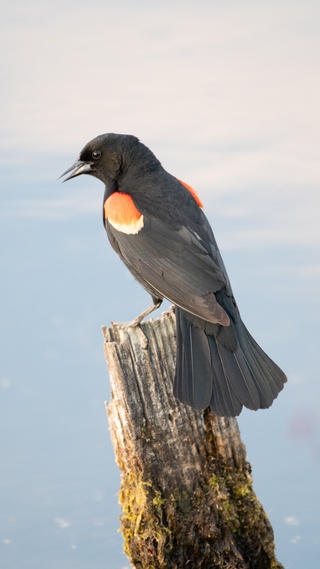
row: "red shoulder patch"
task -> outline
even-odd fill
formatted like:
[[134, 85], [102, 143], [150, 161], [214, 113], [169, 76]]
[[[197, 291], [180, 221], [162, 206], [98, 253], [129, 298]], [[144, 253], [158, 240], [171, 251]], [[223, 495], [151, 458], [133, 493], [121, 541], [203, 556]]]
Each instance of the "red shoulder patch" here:
[[122, 192], [116, 191], [108, 197], [104, 204], [104, 217], [110, 222], [113, 227], [122, 232], [129, 234], [137, 234], [143, 226], [143, 216], [136, 207], [130, 195]]
[[203, 208], [203, 205], [196, 191], [190, 186], [186, 183], [180, 180], [179, 180], [182, 185], [189, 191], [194, 198], [197, 204], [200, 208]]

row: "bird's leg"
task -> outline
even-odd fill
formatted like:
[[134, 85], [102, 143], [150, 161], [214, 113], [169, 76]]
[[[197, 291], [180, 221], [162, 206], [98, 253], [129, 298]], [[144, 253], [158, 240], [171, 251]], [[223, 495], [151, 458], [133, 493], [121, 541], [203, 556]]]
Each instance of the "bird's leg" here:
[[131, 321], [129, 322], [123, 323], [119, 323], [118, 326], [123, 329], [139, 326], [143, 319], [153, 312], [155, 310], [159, 308], [162, 303], [162, 299], [152, 296], [153, 303], [149, 308], [144, 311]]
[[130, 322], [120, 323], [115, 323], [119, 328], [123, 329], [132, 328], [136, 327], [139, 335], [140, 335], [143, 346], [146, 348], [148, 347], [148, 340], [140, 326], [142, 320], [150, 314], [155, 310], [159, 308], [162, 303], [162, 299], [152, 296], [153, 304], [147, 309], [140, 314]]

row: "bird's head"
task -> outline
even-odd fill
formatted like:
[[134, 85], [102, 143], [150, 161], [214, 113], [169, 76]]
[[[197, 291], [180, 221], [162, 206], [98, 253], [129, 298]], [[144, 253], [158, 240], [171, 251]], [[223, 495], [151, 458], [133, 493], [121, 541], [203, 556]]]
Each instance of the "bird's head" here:
[[69, 174], [63, 181], [66, 181], [83, 174], [87, 174], [95, 177], [99, 179], [107, 185], [117, 180], [126, 170], [130, 162], [134, 148], [139, 146], [140, 142], [135, 136], [109, 133], [98, 136], [86, 144], [76, 161], [60, 176], [63, 177]]

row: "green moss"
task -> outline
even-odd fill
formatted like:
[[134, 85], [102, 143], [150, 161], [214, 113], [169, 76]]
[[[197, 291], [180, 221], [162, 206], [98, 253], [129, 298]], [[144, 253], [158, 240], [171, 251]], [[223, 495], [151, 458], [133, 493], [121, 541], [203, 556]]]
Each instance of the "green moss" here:
[[213, 473], [209, 476], [208, 481], [210, 486], [216, 491], [218, 491], [219, 487], [219, 480], [215, 473]]
[[[124, 549], [129, 558], [134, 562], [135, 557], [140, 560], [141, 558], [140, 552], [141, 548], [145, 547], [150, 550], [150, 561], [154, 557], [155, 559], [164, 560], [164, 549], [170, 546], [170, 533], [163, 517], [164, 506], [166, 501], [158, 490], [154, 489], [151, 481], [144, 481], [138, 469], [132, 469], [123, 477], [121, 489], [119, 493], [119, 501], [121, 505], [123, 513], [121, 517], [121, 529], [124, 539]], [[145, 566], [151, 569], [153, 565], [149, 563]], [[157, 564], [155, 568], [162, 567]], [[139, 566], [144, 567], [141, 563]]]
[[191, 559], [203, 559], [203, 567], [208, 566], [213, 568], [233, 567], [232, 562], [226, 566], [225, 560], [229, 553], [227, 544], [233, 541], [245, 561], [257, 560], [252, 566], [261, 569], [277, 569], [281, 567], [274, 557], [273, 534], [267, 517], [253, 491], [251, 476], [246, 464], [236, 467], [211, 458], [209, 464], [196, 484], [193, 492], [187, 492], [179, 487], [171, 488], [169, 493], [165, 495], [154, 484], [151, 480], [143, 480], [141, 471], [136, 466], [125, 471], [119, 496], [123, 513], [121, 517], [121, 527], [125, 544], [125, 551], [135, 567], [152, 569], [167, 569], [169, 560], [177, 559], [177, 565], [172, 561], [171, 567], [177, 567]]
[[155, 495], [152, 501], [153, 505], [158, 509], [160, 510], [163, 505], [164, 505], [166, 501], [163, 497], [159, 491], [155, 491]]

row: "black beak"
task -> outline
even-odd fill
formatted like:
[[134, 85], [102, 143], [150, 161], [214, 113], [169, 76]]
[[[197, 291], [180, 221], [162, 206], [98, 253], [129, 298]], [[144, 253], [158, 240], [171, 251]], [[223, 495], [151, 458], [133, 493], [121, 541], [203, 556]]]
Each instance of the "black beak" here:
[[63, 177], [70, 172], [72, 172], [68, 177], [63, 180], [63, 182], [64, 182], [82, 174], [88, 174], [92, 173], [92, 163], [80, 161], [76, 161], [73, 165], [64, 172], [59, 178], [59, 179]]

